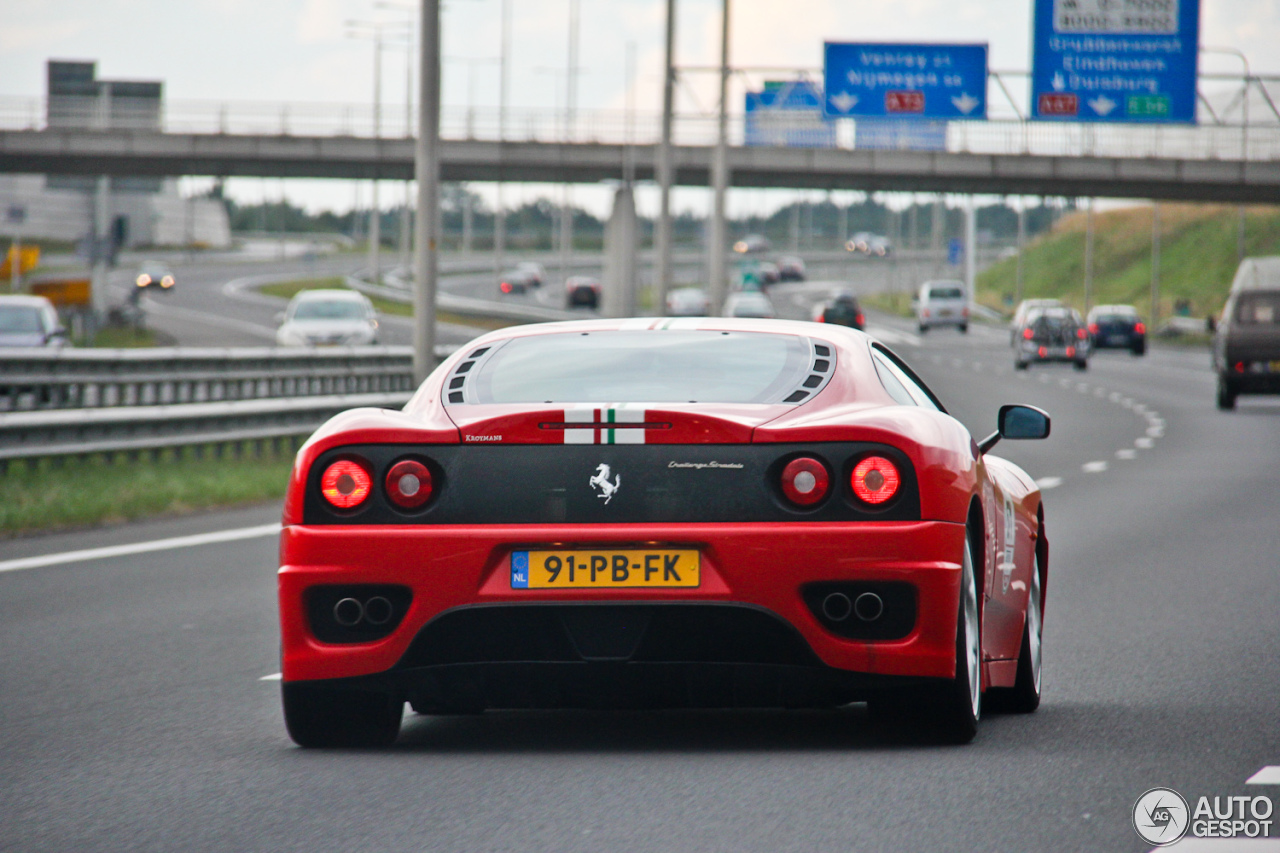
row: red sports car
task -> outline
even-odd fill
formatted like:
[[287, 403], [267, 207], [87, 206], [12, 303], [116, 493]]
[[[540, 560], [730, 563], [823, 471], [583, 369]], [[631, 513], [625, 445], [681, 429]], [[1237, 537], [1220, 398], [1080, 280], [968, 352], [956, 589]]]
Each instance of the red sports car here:
[[1047, 547], [1040, 493], [1027, 473], [985, 452], [1001, 438], [1044, 438], [1049, 416], [1029, 406], [1002, 406], [995, 433], [978, 443], [904, 362], [870, 336], [848, 328], [802, 322], [689, 318], [580, 321], [508, 328], [481, 337], [441, 364], [402, 411], [358, 409], [334, 417], [298, 453], [284, 509], [279, 578], [284, 714], [291, 737], [302, 746], [374, 745], [395, 740], [405, 702], [427, 714], [470, 713], [492, 708], [829, 707], [866, 700], [875, 716], [922, 727], [934, 737], [962, 742], [973, 738], [985, 695], [1009, 710], [1032, 711], [1038, 704]]

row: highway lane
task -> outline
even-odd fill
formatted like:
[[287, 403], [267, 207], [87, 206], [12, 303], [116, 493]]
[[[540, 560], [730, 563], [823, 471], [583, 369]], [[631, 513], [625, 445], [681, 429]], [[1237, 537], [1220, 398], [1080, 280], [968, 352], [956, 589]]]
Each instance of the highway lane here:
[[[992, 428], [999, 403], [1041, 404], [1054, 415], [1053, 437], [1043, 442], [1003, 442], [997, 449], [1044, 482], [1051, 558], [1045, 646], [1045, 701], [1035, 716], [989, 716], [971, 746], [944, 748], [886, 741], [857, 706], [836, 712], [496, 713], [464, 718], [409, 717], [397, 746], [379, 752], [305, 752], [290, 746], [280, 721], [275, 659], [274, 540], [263, 538], [0, 573], [0, 846], [7, 850], [285, 850], [361, 848], [379, 850], [1146, 850], [1128, 823], [1132, 803], [1148, 788], [1167, 784], [1187, 796], [1280, 794], [1280, 788], [1243, 784], [1260, 767], [1280, 764], [1277, 557], [1280, 541], [1275, 483], [1280, 472], [1280, 403], [1243, 398], [1237, 413], [1216, 412], [1206, 354], [1154, 347], [1147, 358], [1100, 352], [1084, 374], [1050, 365], [1015, 374], [1003, 329], [937, 330], [922, 337], [904, 320], [873, 315], [871, 328], [907, 359], [979, 438]], [[1, 544], [2, 559], [269, 522], [277, 512], [268, 508]]]

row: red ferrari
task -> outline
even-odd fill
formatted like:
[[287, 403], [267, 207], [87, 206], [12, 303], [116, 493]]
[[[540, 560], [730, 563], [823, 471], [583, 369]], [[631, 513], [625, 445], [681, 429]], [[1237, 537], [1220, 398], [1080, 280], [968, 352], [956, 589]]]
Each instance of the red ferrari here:
[[510, 328], [482, 336], [441, 364], [402, 411], [358, 409], [335, 416], [298, 453], [284, 508], [279, 577], [284, 715], [291, 738], [307, 747], [387, 744], [398, 736], [404, 703], [427, 715], [530, 708], [827, 707], [867, 701], [873, 715], [955, 743], [973, 739], [984, 702], [1029, 712], [1038, 706], [1047, 548], [1040, 493], [1027, 473], [987, 452], [1001, 438], [1046, 438], [1050, 418], [1031, 406], [1003, 406], [995, 433], [977, 442], [901, 359], [865, 333], [842, 327], [790, 321], [690, 318], [579, 321]]

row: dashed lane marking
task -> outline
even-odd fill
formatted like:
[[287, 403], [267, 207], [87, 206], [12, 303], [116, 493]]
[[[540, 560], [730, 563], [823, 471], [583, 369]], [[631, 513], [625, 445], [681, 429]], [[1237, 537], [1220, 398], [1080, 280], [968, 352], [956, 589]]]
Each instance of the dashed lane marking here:
[[[922, 346], [922, 341], [917, 335], [885, 327], [871, 325], [866, 328], [866, 332], [884, 344], [897, 345], [904, 344], [914, 346]], [[934, 357], [935, 363], [940, 363], [940, 357]]]
[[1100, 460], [1088, 462], [1082, 465], [1082, 470], [1086, 473], [1099, 473], [1107, 470], [1108, 466], [1108, 462]]
[[1116, 457], [1119, 459], [1131, 460], [1136, 458], [1137, 454], [1136, 450], [1132, 449], [1122, 449], [1116, 451]]
[[1246, 784], [1257, 784], [1280, 785], [1280, 766], [1276, 765], [1262, 767], [1256, 774], [1246, 780]]
[[1042, 490], [1047, 490], [1055, 488], [1059, 486], [1063, 483], [1063, 478], [1054, 476], [1047, 476], [1035, 480], [1036, 485]]
[[278, 681], [282, 680], [282, 673], [278, 672], [263, 676], [258, 679], [259, 681], [266, 682]]
[[0, 562], [0, 573], [128, 555], [189, 547], [277, 535], [281, 529], [280, 523], [271, 524], [135, 543], [58, 553]]
[[1136, 447], [1143, 449], [1151, 449], [1154, 445], [1154, 439], [1151, 437], [1140, 437], [1134, 441]]

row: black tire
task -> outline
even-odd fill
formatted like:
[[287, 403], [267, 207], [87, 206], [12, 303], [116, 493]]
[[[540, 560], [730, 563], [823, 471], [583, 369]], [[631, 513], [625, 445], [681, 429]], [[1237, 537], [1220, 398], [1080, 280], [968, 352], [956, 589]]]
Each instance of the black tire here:
[[895, 736], [923, 738], [933, 743], [964, 744], [971, 742], [976, 735], [982, 707], [981, 678], [981, 617], [970, 540], [966, 535], [962, 565], [961, 592], [957, 618], [955, 677], [926, 686], [910, 688], [873, 697], [867, 705], [872, 721]]
[[391, 745], [398, 737], [404, 702], [381, 693], [321, 687], [305, 683], [287, 683], [282, 686], [282, 700], [286, 726], [291, 739], [300, 746], [308, 748], [363, 747], [379, 747]]
[[922, 323], [918, 325], [918, 329], [919, 333], [923, 334], [928, 332], [929, 328], [930, 327]]
[[967, 324], [962, 324], [958, 326], [960, 333], [967, 333], [968, 328]]
[[1088, 364], [1087, 360], [1076, 360], [1073, 365], [1075, 370], [1080, 371], [1086, 371], [1088, 368]]
[[1146, 350], [1145, 343], [1140, 342], [1134, 345], [1131, 349], [1132, 355], [1137, 356], [1143, 356]]
[[1029, 366], [1028, 362], [1020, 359], [1016, 359], [1014, 364], [1015, 370], [1027, 370]]
[[1217, 405], [1218, 409], [1226, 411], [1234, 410], [1236, 406], [1236, 400], [1237, 394], [1224, 377], [1219, 375], [1217, 389]]
[[1012, 713], [1031, 713], [1037, 709], [1041, 700], [1042, 666], [1043, 598], [1039, 562], [1038, 557], [1033, 564], [1032, 586], [1029, 595], [1015, 683], [1012, 688], [994, 689], [988, 692], [989, 706], [998, 711]]

